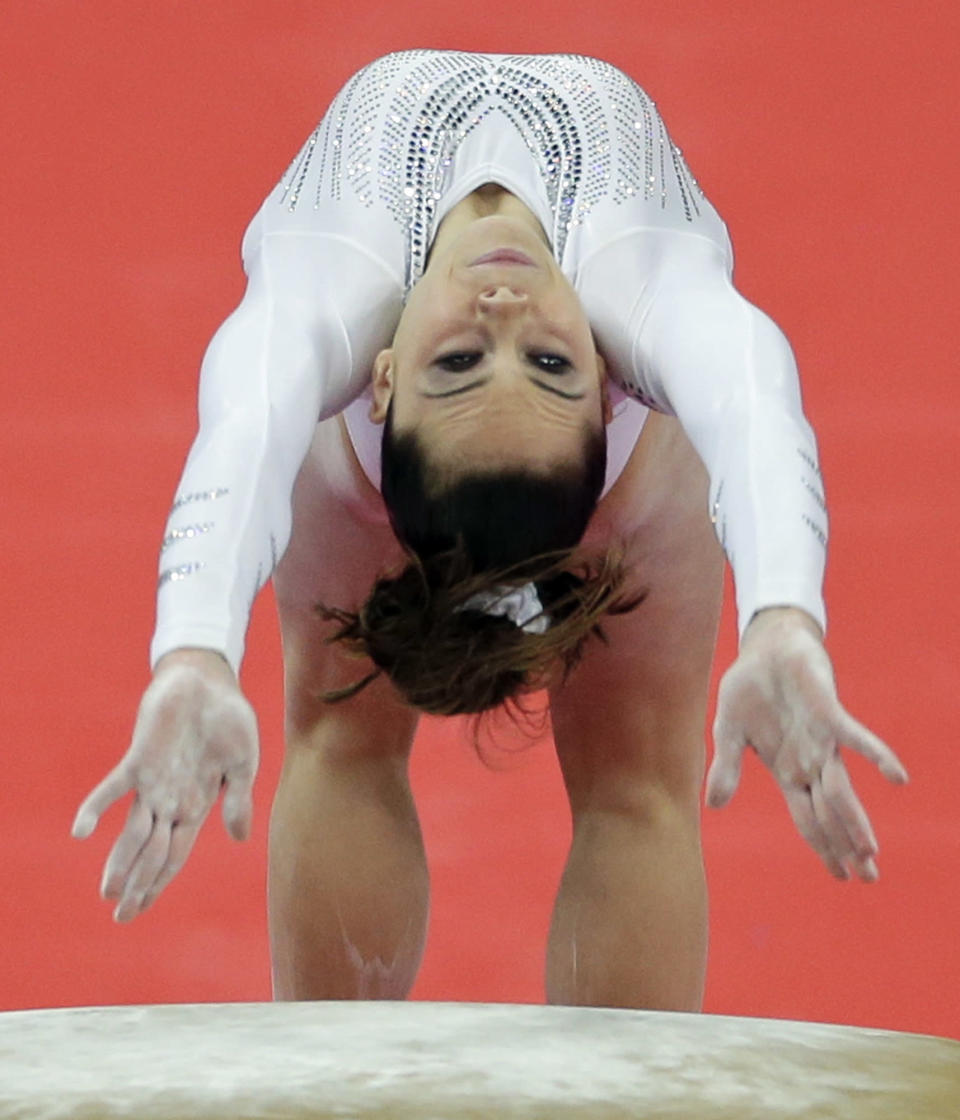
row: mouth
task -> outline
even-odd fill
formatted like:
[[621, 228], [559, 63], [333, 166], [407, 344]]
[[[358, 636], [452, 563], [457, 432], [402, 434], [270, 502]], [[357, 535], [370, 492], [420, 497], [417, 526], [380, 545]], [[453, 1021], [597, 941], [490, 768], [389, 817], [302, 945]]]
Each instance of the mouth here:
[[517, 250], [509, 248], [498, 248], [470, 262], [469, 267], [484, 265], [514, 265], [530, 267], [535, 266], [535, 262], [527, 255]]

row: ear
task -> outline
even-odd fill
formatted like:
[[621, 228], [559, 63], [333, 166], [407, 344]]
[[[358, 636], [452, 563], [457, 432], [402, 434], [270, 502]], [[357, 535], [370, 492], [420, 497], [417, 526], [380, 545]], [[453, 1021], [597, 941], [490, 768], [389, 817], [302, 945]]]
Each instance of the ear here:
[[373, 423], [380, 424], [385, 422], [388, 408], [393, 392], [393, 379], [394, 373], [392, 349], [385, 349], [378, 354], [374, 362], [372, 378], [373, 401], [369, 413], [369, 418]]
[[600, 387], [602, 407], [602, 414], [604, 426], [609, 425], [612, 420], [613, 416], [612, 406], [610, 401], [608, 388], [607, 367], [606, 361], [601, 354], [597, 350], [596, 355], [598, 374], [600, 381]]

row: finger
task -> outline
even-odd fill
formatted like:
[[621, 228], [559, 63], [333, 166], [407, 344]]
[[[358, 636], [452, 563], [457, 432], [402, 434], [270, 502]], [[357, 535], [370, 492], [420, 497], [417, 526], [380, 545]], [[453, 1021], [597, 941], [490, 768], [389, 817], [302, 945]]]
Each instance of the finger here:
[[714, 728], [715, 751], [713, 760], [708, 773], [706, 787], [706, 804], [713, 808], [721, 808], [729, 802], [738, 787], [741, 773], [743, 752], [745, 744], [740, 737], [726, 730], [722, 723], [718, 720]]
[[239, 776], [228, 775], [224, 780], [225, 788], [222, 807], [223, 822], [228, 832], [237, 841], [247, 840], [252, 827], [253, 805], [252, 795], [254, 774], [243, 774]]
[[792, 818], [798, 830], [820, 857], [832, 875], [839, 880], [849, 880], [849, 874], [841, 863], [834, 856], [827, 838], [815, 815], [810, 790], [795, 787], [783, 791]]
[[848, 864], [856, 862], [857, 854], [852, 845], [847, 831], [842, 822], [833, 811], [828, 803], [823, 790], [822, 780], [818, 779], [811, 784], [810, 797], [814, 814], [828, 845], [833, 859], [846, 869]]
[[159, 895], [182, 869], [191, 851], [199, 832], [202, 822], [190, 824], [177, 823], [172, 827], [169, 849], [166, 862], [152, 885], [145, 894], [140, 907], [140, 913], [150, 907]]
[[134, 785], [129, 769], [122, 764], [114, 769], [89, 795], [80, 806], [73, 823], [71, 831], [74, 838], [85, 839], [94, 831], [103, 812], [112, 804], [131, 790]]
[[[220, 775], [215, 770], [208, 772], [203, 780], [198, 779], [193, 788], [183, 790], [176, 794], [171, 791], [154, 803], [154, 831], [149, 842], [145, 845], [128, 877], [126, 890], [115, 915], [118, 921], [129, 920], [146, 908], [148, 896], [156, 896], [162, 887], [157, 888], [157, 881], [164, 875], [170, 860], [174, 834], [180, 825], [193, 829], [193, 837], [199, 831], [215, 801], [220, 785]], [[173, 852], [173, 859], [178, 856], [180, 850]], [[160, 796], [156, 790], [154, 796]]]
[[878, 844], [868, 817], [852, 786], [844, 763], [838, 755], [833, 755], [825, 765], [822, 777], [824, 796], [834, 817], [841, 823], [847, 834], [853, 853], [853, 863], [858, 876], [865, 881], [875, 881], [879, 876], [874, 858], [878, 851]]
[[167, 860], [170, 846], [172, 823], [168, 820], [156, 820], [151, 835], [139, 854], [127, 878], [125, 888], [114, 913], [114, 917], [119, 923], [131, 920], [139, 913], [145, 896], [154, 883]]
[[135, 896], [136, 908], [134, 915], [147, 909], [170, 881], [181, 869], [205, 820], [214, 804], [220, 785], [215, 773], [209, 773], [201, 788], [195, 790], [183, 797], [180, 819], [171, 819], [167, 833], [167, 844], [162, 850], [158, 848], [156, 858], [148, 858], [145, 851], [142, 870], [132, 892]]
[[122, 892], [126, 878], [138, 855], [152, 833], [154, 822], [152, 813], [138, 797], [131, 806], [127, 821], [108, 858], [101, 883], [101, 894], [104, 899], [118, 898]]
[[907, 771], [897, 756], [881, 739], [846, 712], [842, 710], [838, 731], [838, 736], [841, 742], [876, 764], [883, 775], [892, 781], [903, 784], [910, 780]]
[[876, 882], [879, 878], [879, 871], [875, 860], [872, 856], [865, 859], [857, 859], [853, 861], [853, 867], [859, 879], [866, 883], [871, 883]]

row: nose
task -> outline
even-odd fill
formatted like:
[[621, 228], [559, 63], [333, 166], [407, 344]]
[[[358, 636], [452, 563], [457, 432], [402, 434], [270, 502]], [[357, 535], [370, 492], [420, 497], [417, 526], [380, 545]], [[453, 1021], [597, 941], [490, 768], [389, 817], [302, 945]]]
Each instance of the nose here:
[[504, 285], [487, 288], [479, 293], [478, 302], [481, 311], [502, 314], [524, 309], [528, 302], [528, 296], [526, 292]]

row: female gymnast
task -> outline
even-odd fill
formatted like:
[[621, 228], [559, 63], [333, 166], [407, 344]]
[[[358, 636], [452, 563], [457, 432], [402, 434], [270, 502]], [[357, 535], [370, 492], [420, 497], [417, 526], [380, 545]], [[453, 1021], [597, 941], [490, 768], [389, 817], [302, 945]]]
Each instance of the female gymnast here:
[[611, 64], [580, 56], [515, 56], [415, 50], [379, 58], [349, 80], [248, 228], [243, 245], [247, 293], [211, 341], [200, 375], [200, 423], [162, 544], [153, 668], [127, 755], [79, 808], [74, 835], [87, 837], [108, 805], [133, 790], [133, 808], [106, 864], [102, 889], [122, 922], [145, 910], [180, 869], [222, 788], [224, 824], [237, 839], [248, 835], [258, 743], [255, 717], [237, 682], [250, 606], [272, 572], [280, 616], [285, 668], [287, 753], [270, 823], [269, 915], [277, 998], [404, 997], [420, 962], [428, 909], [428, 872], [406, 764], [420, 713], [481, 712], [548, 686], [553, 733], [573, 816], [573, 840], [554, 911], [547, 952], [547, 996], [553, 1002], [677, 1009], [700, 1007], [708, 920], [698, 821], [709, 675], [720, 606], [723, 547], [735, 573], [740, 651], [720, 686], [706, 801], [720, 807], [733, 795], [747, 745], [771, 768], [797, 827], [837, 878], [876, 879], [876, 838], [846, 773], [841, 745], [867, 756], [895, 783], [907, 776], [893, 752], [840, 706], [822, 636], [826, 516], [814, 435], [804, 417], [792, 351], [778, 327], [731, 286], [732, 252], [725, 226], [693, 178], [648, 95]]

